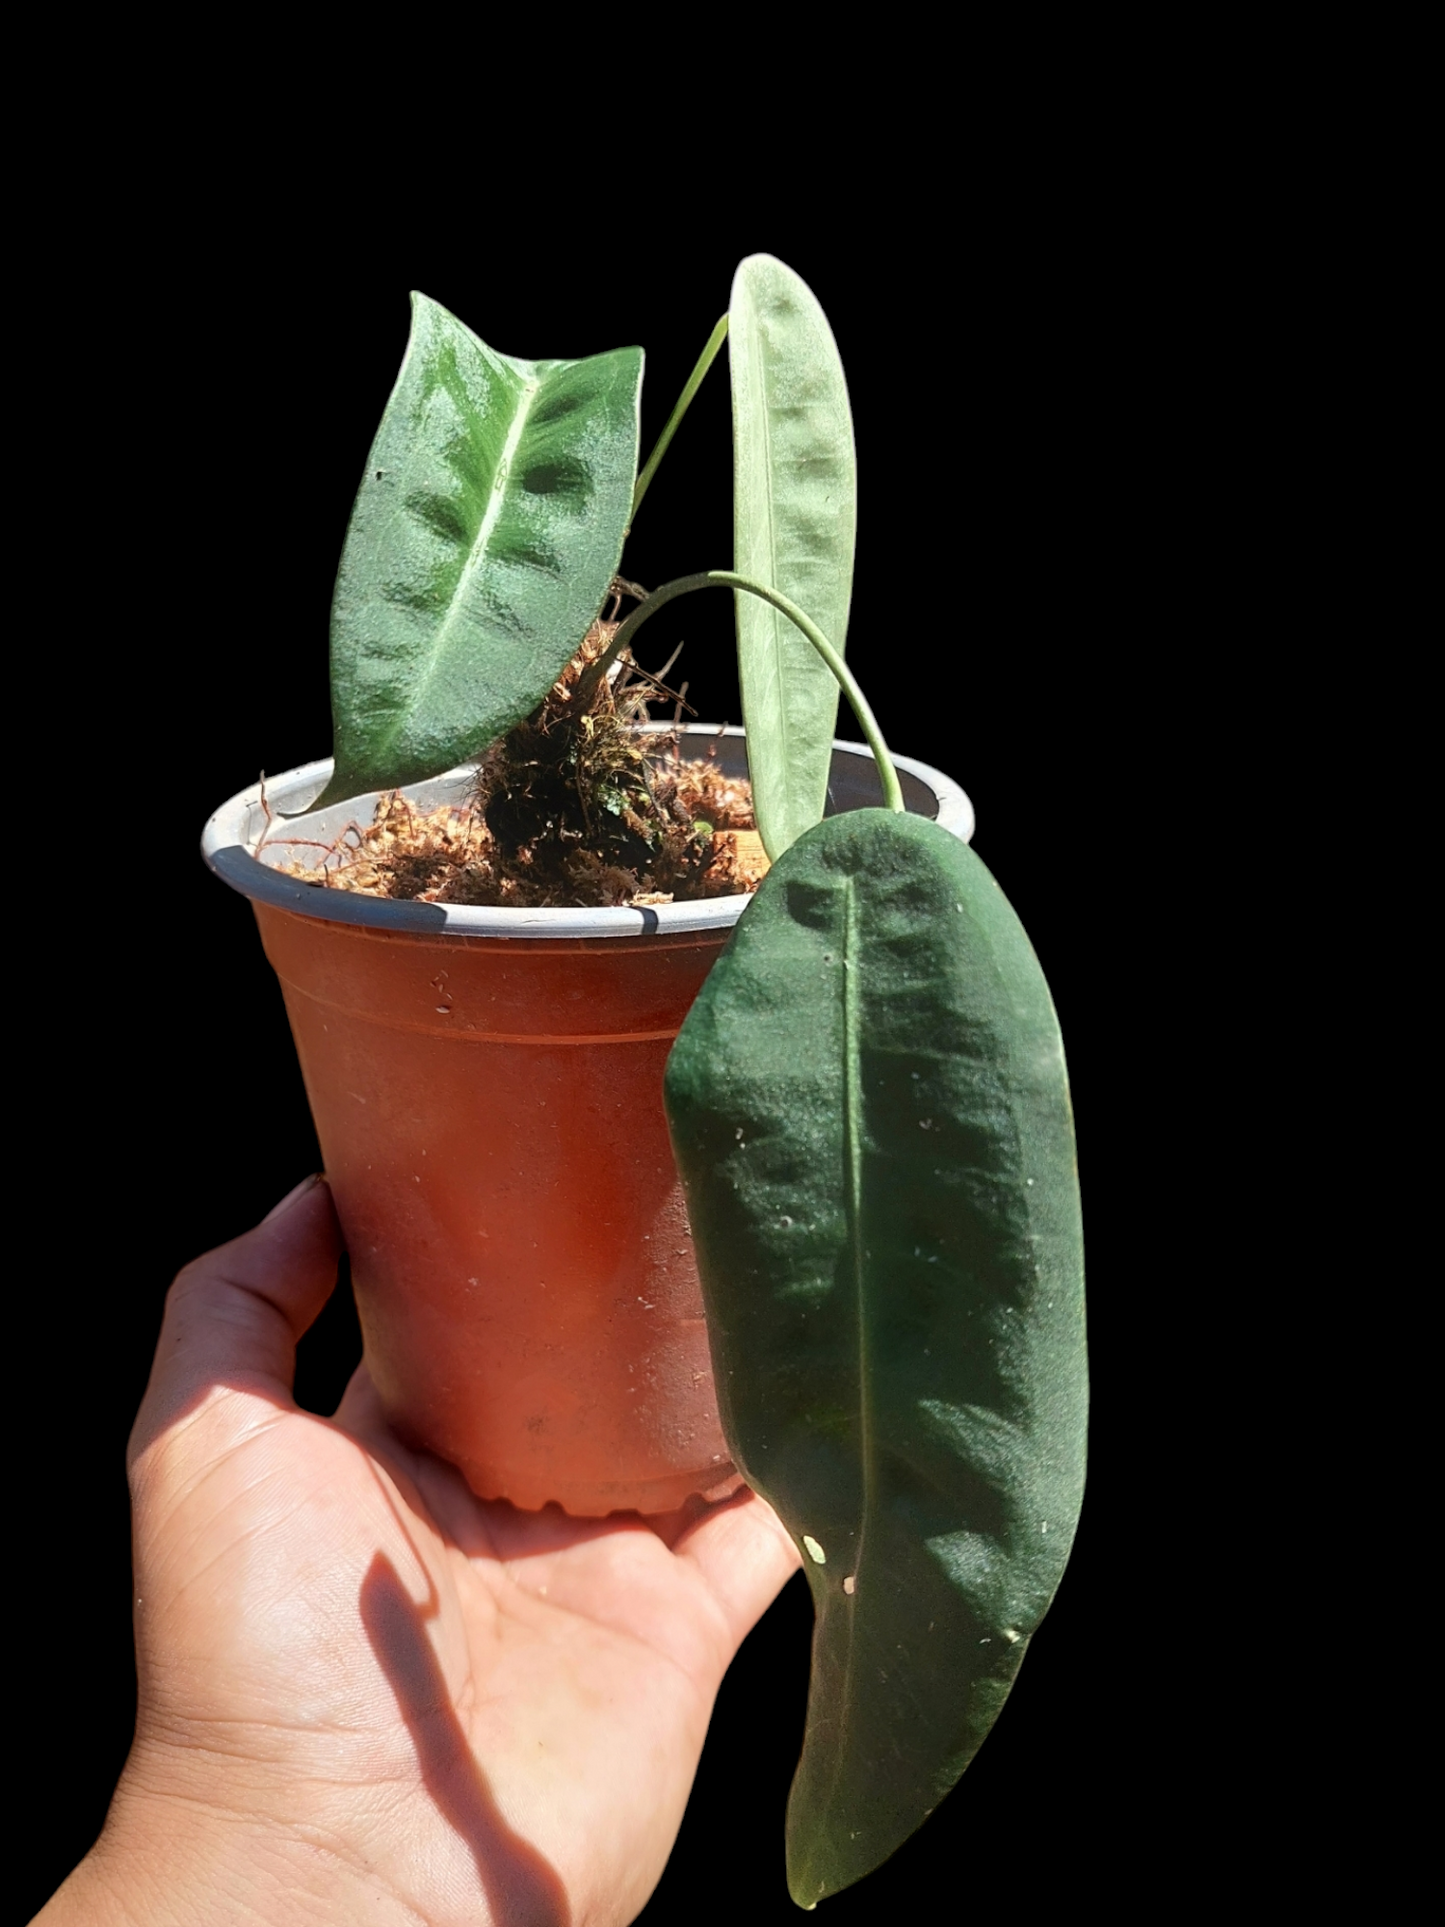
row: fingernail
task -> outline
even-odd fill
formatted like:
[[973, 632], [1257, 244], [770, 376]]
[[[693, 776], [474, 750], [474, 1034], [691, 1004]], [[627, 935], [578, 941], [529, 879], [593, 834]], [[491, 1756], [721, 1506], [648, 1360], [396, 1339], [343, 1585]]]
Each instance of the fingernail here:
[[286, 1211], [297, 1201], [322, 1181], [324, 1174], [318, 1172], [308, 1175], [268, 1212], [261, 1222], [266, 1224]]

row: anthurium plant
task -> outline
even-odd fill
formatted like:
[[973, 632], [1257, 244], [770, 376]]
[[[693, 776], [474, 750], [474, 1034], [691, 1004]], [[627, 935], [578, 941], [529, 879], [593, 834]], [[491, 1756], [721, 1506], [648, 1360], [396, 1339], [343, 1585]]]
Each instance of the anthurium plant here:
[[[484, 756], [548, 698], [621, 584], [637, 602], [574, 681], [581, 703], [659, 607], [696, 588], [733, 591], [753, 806], [771, 866], [694, 1005], [668, 1062], [666, 1102], [703, 1280], [721, 1415], [736, 1464], [797, 1537], [817, 1616], [805, 1742], [788, 1809], [789, 1887], [804, 1907], [850, 1884], [884, 1860], [946, 1795], [988, 1732], [1061, 1578], [1081, 1502], [1087, 1401], [1080, 1217], [1069, 1097], [1059, 1029], [1043, 974], [1019, 921], [977, 855], [933, 822], [908, 814], [880, 731], [844, 660], [855, 538], [855, 456], [845, 377], [821, 306], [790, 268], [761, 254], [738, 267], [730, 300], [646, 465], [637, 467], [642, 350], [626, 348], [576, 361], [529, 362], [497, 353], [436, 303], [416, 295], [410, 341], [357, 497], [336, 584], [331, 633], [335, 770], [317, 805], [409, 783]], [[624, 542], [681, 419], [725, 340], [731, 365], [736, 564], [638, 591], [622, 575]], [[879, 766], [885, 807], [823, 816], [840, 686], [847, 694]]]

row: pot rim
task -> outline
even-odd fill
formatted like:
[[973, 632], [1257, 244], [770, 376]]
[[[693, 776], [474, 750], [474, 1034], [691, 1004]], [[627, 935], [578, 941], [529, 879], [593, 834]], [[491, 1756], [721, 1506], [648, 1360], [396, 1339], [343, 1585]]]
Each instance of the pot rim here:
[[[380, 899], [347, 891], [322, 889], [269, 867], [254, 854], [268, 825], [259, 782], [229, 798], [206, 822], [201, 841], [202, 859], [221, 880], [250, 899], [308, 917], [393, 932], [489, 938], [586, 939], [724, 931], [735, 925], [751, 898], [748, 894], [637, 908], [516, 909]], [[940, 772], [915, 759], [894, 754], [911, 812], [930, 816], [965, 843], [971, 840], [975, 821], [972, 803], [962, 788]], [[267, 801], [273, 810], [298, 812], [292, 819], [299, 824], [332, 772], [332, 758], [314, 761], [264, 781]], [[464, 765], [406, 789], [424, 800], [445, 801], [469, 779], [473, 766]], [[333, 813], [338, 819], [332, 834], [339, 834], [348, 819], [368, 817], [380, 792], [371, 792], [324, 811], [315, 827], [328, 826]], [[678, 733], [709, 739], [746, 737], [744, 727], [685, 724]], [[835, 738], [834, 754], [862, 759], [873, 774], [872, 752], [863, 744]], [[653, 723], [644, 733], [671, 733], [671, 724]]]

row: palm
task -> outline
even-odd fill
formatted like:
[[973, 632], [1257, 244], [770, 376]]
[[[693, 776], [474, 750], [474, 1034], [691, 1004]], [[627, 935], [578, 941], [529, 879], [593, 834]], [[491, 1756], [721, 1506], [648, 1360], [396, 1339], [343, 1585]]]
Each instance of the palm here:
[[[136, 1436], [138, 1637], [142, 1712], [130, 1775], [154, 1791], [204, 1773], [225, 1782], [229, 1805], [289, 1822], [414, 1919], [475, 1922], [484, 1899], [497, 1919], [630, 1921], [658, 1878], [680, 1821], [718, 1684], [741, 1639], [797, 1561], [770, 1509], [751, 1496], [667, 1521], [582, 1521], [477, 1501], [450, 1466], [402, 1447], [388, 1431], [363, 1367], [333, 1422], [303, 1415], [266, 1371], [218, 1370], [211, 1360], [175, 1399], [150, 1392]], [[276, 1223], [322, 1250], [334, 1235], [325, 1205], [304, 1203]], [[225, 1290], [257, 1293], [236, 1267], [244, 1240], [213, 1257], [230, 1263]], [[167, 1318], [188, 1346], [184, 1295]]]

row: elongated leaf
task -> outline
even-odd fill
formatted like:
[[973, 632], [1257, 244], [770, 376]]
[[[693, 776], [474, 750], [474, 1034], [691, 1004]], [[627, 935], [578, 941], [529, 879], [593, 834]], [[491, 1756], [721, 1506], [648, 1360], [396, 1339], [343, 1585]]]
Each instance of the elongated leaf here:
[[[734, 421], [735, 570], [783, 592], [808, 614], [839, 653], [844, 653], [851, 591], [856, 518], [856, 473], [852, 421], [841, 362], [823, 310], [802, 279], [775, 258], [758, 254], [741, 262], [732, 284], [729, 342]], [[741, 688], [757, 819], [767, 851], [774, 860], [823, 814], [838, 704], [838, 686], [810, 646], [783, 615], [750, 597], [736, 597]]]
[[1086, 1409], [1081, 1233], [1070, 1107], [1057, 1020], [1034, 952], [999, 887], [968, 847], [921, 818], [868, 810], [832, 817], [803, 837], [770, 872], [694, 1005], [668, 1063], [666, 1098], [704, 1283], [721, 1414], [735, 1461], [799, 1539], [817, 1616], [806, 1737], [788, 1813], [789, 1881], [804, 1906], [855, 1881], [890, 1854], [948, 1792], [989, 1730], [1061, 1577], [1082, 1494]]
[[631, 347], [580, 361], [523, 362], [494, 352], [437, 303], [417, 294], [407, 352], [369, 458], [345, 542], [332, 609], [332, 684], [336, 769], [319, 804], [438, 773], [478, 752], [535, 707], [571, 657], [597, 614], [619, 561], [636, 469], [642, 350]]

